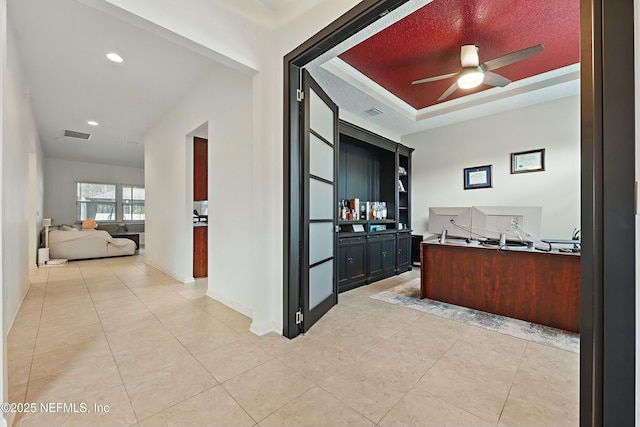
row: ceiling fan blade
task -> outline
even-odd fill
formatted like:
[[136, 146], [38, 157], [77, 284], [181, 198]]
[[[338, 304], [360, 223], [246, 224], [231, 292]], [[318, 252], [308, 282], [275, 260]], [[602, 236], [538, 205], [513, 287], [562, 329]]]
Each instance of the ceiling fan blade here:
[[474, 45], [463, 45], [461, 48], [461, 61], [462, 67], [476, 67], [479, 65], [478, 48]]
[[454, 73], [450, 73], [448, 74], [431, 77], [426, 78], [413, 81], [411, 84], [417, 84], [435, 81], [446, 79], [457, 75], [458, 73], [456, 72]]
[[491, 60], [484, 63], [483, 66], [484, 70], [488, 71], [500, 68], [514, 63], [522, 60], [539, 53], [543, 51], [544, 47], [541, 43], [518, 51], [513, 52]]
[[458, 84], [456, 79], [456, 81], [436, 100], [440, 101], [444, 100], [446, 98], [450, 95], [456, 90], [458, 89]]
[[484, 78], [483, 83], [491, 86], [504, 87], [512, 81], [502, 75], [487, 71], [484, 74]]

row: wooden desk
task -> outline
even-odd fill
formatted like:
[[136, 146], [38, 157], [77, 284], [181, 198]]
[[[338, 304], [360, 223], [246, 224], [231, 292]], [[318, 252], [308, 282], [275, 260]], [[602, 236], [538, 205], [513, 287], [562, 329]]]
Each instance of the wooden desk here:
[[580, 255], [570, 254], [532, 250], [509, 250], [505, 251], [474, 245], [443, 244], [423, 242], [421, 246], [421, 298], [428, 298], [470, 308], [579, 333], [580, 305]]

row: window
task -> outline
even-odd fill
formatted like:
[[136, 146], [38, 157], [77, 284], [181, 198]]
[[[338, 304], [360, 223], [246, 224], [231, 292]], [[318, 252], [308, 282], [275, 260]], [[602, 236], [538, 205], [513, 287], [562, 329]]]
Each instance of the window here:
[[90, 218], [99, 221], [116, 221], [116, 186], [112, 184], [77, 183], [77, 219], [81, 221]]
[[122, 190], [123, 216], [124, 221], [144, 221], [145, 217], [145, 210], [144, 206], [145, 200], [145, 191], [144, 187], [138, 186], [131, 186], [123, 185]]
[[145, 221], [145, 212], [144, 208], [145, 200], [145, 190], [143, 186], [99, 183], [83, 183], [79, 182], [77, 185], [77, 221], [83, 221], [90, 218], [100, 222], [133, 221]]

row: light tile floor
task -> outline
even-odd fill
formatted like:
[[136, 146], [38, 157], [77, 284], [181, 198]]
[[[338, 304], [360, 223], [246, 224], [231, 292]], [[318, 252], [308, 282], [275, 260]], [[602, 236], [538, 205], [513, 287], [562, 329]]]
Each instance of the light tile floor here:
[[[578, 426], [579, 359], [578, 355], [371, 299], [370, 295], [419, 277], [417, 270], [339, 295], [339, 303], [305, 335], [290, 341], [274, 333], [261, 337], [249, 333], [250, 319], [205, 296], [206, 280], [184, 285], [145, 264], [143, 256], [74, 262], [62, 267], [42, 268], [32, 271], [32, 285], [8, 337], [9, 397], [12, 402], [37, 403], [37, 412], [17, 414], [13, 425], [32, 426], [328, 426]], [[76, 413], [53, 407], [57, 411], [43, 412], [40, 403], [76, 403]], [[94, 405], [110, 409], [96, 412]], [[89, 412], [82, 413], [84, 402]]]

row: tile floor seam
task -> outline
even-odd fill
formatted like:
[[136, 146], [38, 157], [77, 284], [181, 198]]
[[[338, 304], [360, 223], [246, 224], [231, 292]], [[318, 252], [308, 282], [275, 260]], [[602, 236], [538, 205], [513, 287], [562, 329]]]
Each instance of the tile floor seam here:
[[[259, 421], [257, 422], [258, 426], [260, 422], [262, 422], [286, 406], [306, 393], [310, 391], [315, 387], [318, 385], [313, 382], [312, 381], [312, 386], [307, 389], [303, 391], [286, 402], [285, 402], [279, 407], [275, 409], [267, 415], [265, 416]], [[255, 420], [251, 415], [250, 416], [251, 418]], [[248, 413], [246, 410], [244, 411]]]
[[248, 410], [248, 409], [244, 407], [228, 389], [224, 387], [225, 383], [229, 382], [228, 381], [228, 380], [223, 383], [219, 383], [219, 385], [225, 392], [251, 419], [254, 423], [255, 425], [259, 425], [259, 423], [254, 417]]
[[145, 307], [160, 323], [165, 331], [174, 338], [179, 345], [183, 348], [212, 379], [217, 385], [221, 384], [215, 377], [203, 364], [200, 360], [180, 339], [177, 335], [173, 333], [167, 325], [159, 318], [157, 316], [141, 299], [140, 301]]
[[113, 361], [121, 381], [124, 390], [137, 423], [141, 422], [140, 421], [134, 406], [128, 389], [123, 376], [121, 370], [114, 353], [106, 331], [100, 315], [94, 301], [93, 296], [90, 291], [86, 283], [86, 279], [83, 273], [82, 268], [80, 268], [80, 273], [83, 278], [83, 282], [86, 288], [97, 316], [100, 324], [101, 329], [108, 347]]
[[391, 407], [380, 419], [376, 425], [377, 426], [381, 423], [390, 412], [416, 387], [417, 381], [413, 386], [402, 395]]
[[[46, 291], [49, 285], [49, 279], [51, 270], [47, 270], [47, 280], [45, 284], [44, 294], [42, 299], [42, 303], [40, 307], [40, 313], [38, 317], [38, 323], [36, 331], [36, 336], [34, 340], [33, 348], [31, 354], [31, 360], [29, 366], [29, 372], [27, 378], [27, 387], [26, 385], [23, 401], [25, 401], [29, 391], [29, 387], [31, 383], [31, 375], [33, 368], [33, 364], [35, 357], [35, 350], [38, 342], [38, 338], [40, 334], [40, 330], [42, 319], [42, 315], [44, 310], [44, 306], [46, 299], [47, 293]], [[20, 417], [20, 425], [22, 425], [23, 417]], [[31, 283], [30, 286], [31, 289]]]
[[138, 425], [143, 422], [166, 411], [187, 401], [209, 391], [222, 385], [218, 383], [213, 386], [205, 389], [191, 396], [189, 396], [178, 402], [176, 402], [142, 419], [137, 421]]
[[337, 396], [333, 393], [324, 387], [320, 384], [316, 384], [316, 386], [340, 402], [360, 415], [368, 421], [377, 426], [378, 424], [382, 419], [377, 422], [371, 419], [360, 411], [352, 406], [347, 402], [343, 401], [339, 396]]
[[[237, 374], [232, 377], [228, 378], [222, 382], [218, 382], [219, 385], [223, 385], [227, 383], [233, 379], [247, 372], [262, 366], [273, 361], [274, 359], [278, 360], [280, 360], [276, 358], [278, 357], [272, 356], [272, 358], [248, 369], [247, 369], [241, 373]], [[225, 388], [225, 391], [229, 392]], [[283, 363], [285, 362], [279, 361]]]
[[525, 346], [519, 361], [518, 367], [515, 371], [504, 402], [501, 409], [498, 419], [497, 426], [499, 424], [505, 409], [507, 401], [508, 401], [512, 391], [515, 380], [522, 365], [527, 349], [529, 346], [529, 342], [525, 340]]

